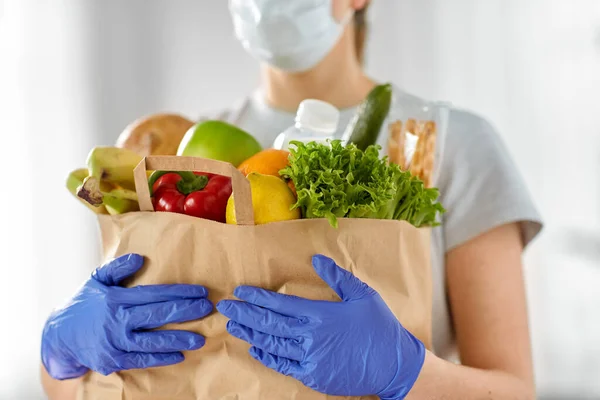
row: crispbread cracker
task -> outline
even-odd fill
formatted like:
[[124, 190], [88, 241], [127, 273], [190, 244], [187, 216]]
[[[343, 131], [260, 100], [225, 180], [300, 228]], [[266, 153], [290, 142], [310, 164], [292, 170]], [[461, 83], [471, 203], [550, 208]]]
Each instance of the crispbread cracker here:
[[436, 143], [436, 139], [437, 135], [436, 126], [435, 122], [431, 121], [427, 121], [425, 124], [425, 136], [426, 140], [425, 149], [422, 166], [421, 177], [426, 187], [431, 187], [433, 184], [433, 174], [435, 157]]
[[415, 176], [421, 178], [421, 174], [423, 166], [423, 160], [426, 148], [426, 139], [424, 131], [424, 124], [421, 122], [415, 124], [415, 129], [414, 133], [418, 138], [414, 154], [410, 163], [410, 172]]
[[[388, 153], [390, 161], [400, 166], [403, 170], [407, 169], [415, 176], [423, 180], [425, 187], [431, 187], [433, 183], [433, 173], [435, 161], [436, 138], [437, 134], [436, 123], [433, 121], [418, 121], [414, 119], [408, 119], [405, 124], [401, 120], [397, 120], [389, 124]], [[406, 138], [407, 133], [411, 133], [418, 138], [415, 150], [410, 163], [408, 163], [405, 156]]]
[[403, 167], [405, 163], [404, 150], [404, 142], [402, 132], [402, 127], [403, 125], [401, 121], [397, 121], [389, 124], [388, 150], [389, 161]]

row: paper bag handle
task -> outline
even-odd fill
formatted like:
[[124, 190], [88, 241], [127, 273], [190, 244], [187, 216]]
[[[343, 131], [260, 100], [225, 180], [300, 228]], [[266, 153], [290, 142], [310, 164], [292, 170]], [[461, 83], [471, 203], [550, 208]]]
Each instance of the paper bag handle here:
[[231, 164], [224, 162], [194, 157], [174, 156], [149, 156], [142, 159], [134, 169], [134, 176], [139, 205], [141, 211], [154, 211], [153, 205], [150, 196], [150, 192], [148, 183], [147, 170], [177, 171], [190, 171], [210, 173], [230, 177], [232, 181], [232, 188], [237, 200], [235, 206], [236, 221], [238, 225], [254, 225], [254, 215], [252, 205], [251, 189], [249, 181]]

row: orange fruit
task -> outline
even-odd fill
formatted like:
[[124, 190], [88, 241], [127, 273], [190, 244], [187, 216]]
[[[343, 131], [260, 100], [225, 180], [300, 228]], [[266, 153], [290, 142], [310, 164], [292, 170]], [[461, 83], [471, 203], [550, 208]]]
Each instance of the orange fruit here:
[[266, 149], [254, 155], [238, 166], [238, 170], [247, 176], [251, 173], [258, 173], [264, 175], [270, 175], [279, 177], [279, 171], [289, 165], [288, 162], [289, 152], [284, 150], [270, 149]]

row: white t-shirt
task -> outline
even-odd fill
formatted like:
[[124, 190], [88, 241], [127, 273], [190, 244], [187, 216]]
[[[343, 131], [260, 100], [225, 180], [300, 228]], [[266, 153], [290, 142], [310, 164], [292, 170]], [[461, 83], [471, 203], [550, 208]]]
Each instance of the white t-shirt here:
[[[479, 116], [463, 110], [451, 108], [438, 178], [434, 185], [440, 189], [440, 201], [447, 211], [443, 217], [442, 225], [433, 229], [432, 239], [433, 311], [433, 351], [440, 357], [451, 359], [455, 357], [455, 341], [447, 298], [445, 276], [445, 253], [491, 229], [510, 222], [520, 222], [524, 244], [527, 245], [541, 230], [541, 220], [521, 176], [516, 168], [499, 136], [490, 124]], [[260, 91], [256, 91], [232, 109], [218, 114], [217, 118], [225, 120], [249, 132], [266, 148], [271, 147], [276, 136], [294, 124], [295, 114], [276, 109], [266, 104]], [[395, 87], [393, 108], [409, 108], [424, 101]], [[339, 129], [336, 137], [340, 137], [355, 112], [356, 108], [341, 110]], [[387, 120], [379, 142], [385, 150], [387, 139]], [[396, 114], [392, 108], [390, 115]]]

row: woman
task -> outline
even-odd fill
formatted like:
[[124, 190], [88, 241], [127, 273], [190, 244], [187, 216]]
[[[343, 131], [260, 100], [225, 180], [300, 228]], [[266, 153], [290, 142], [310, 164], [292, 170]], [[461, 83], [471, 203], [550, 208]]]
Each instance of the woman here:
[[[315, 256], [314, 265], [318, 273], [345, 300], [340, 306], [362, 324], [348, 335], [347, 320], [335, 320], [334, 312], [318, 302], [278, 295], [255, 288], [239, 288], [235, 295], [245, 302], [221, 302], [216, 308], [230, 319], [228, 331], [253, 345], [251, 354], [264, 365], [291, 376], [324, 393], [354, 395], [373, 394], [385, 399], [415, 398], [480, 399], [535, 399], [535, 393], [521, 259], [523, 249], [541, 230], [540, 220], [521, 178], [496, 132], [485, 120], [469, 112], [452, 109], [437, 185], [446, 210], [442, 226], [433, 230], [432, 247], [434, 300], [433, 317], [434, 349], [428, 352], [379, 301], [376, 293], [357, 280], [347, 276], [329, 260]], [[220, 116], [254, 134], [266, 147], [271, 145], [277, 134], [292, 124], [296, 107], [306, 98], [322, 99], [341, 109], [340, 130], [348, 123], [357, 106], [377, 83], [366, 76], [361, 66], [366, 29], [365, 14], [368, 0], [291, 1], [283, 0], [230, 0], [230, 9], [237, 35], [245, 48], [262, 62], [262, 87], [236, 108]], [[44, 380], [50, 398], [70, 399], [77, 380], [88, 368], [108, 372], [124, 369], [174, 363], [180, 361], [179, 351], [201, 347], [203, 339], [187, 332], [165, 344], [158, 338], [144, 349], [125, 338], [125, 322], [111, 320], [99, 310], [95, 327], [83, 313], [71, 323], [72, 308], [96, 303], [101, 311], [108, 302], [120, 310], [127, 301], [127, 289], [115, 287], [121, 277], [133, 273], [142, 261], [130, 258], [117, 269], [112, 264], [99, 269], [105, 277], [91, 279], [74, 302], [50, 318], [43, 338]], [[185, 304], [174, 288], [150, 288], [145, 303], [136, 305], [142, 312], [168, 299], [165, 309], [143, 327], [202, 317], [211, 310], [203, 287], [181, 287], [191, 293]], [[284, 337], [301, 321], [290, 317], [299, 303], [319, 320], [332, 322], [311, 327], [310, 345]], [[113, 361], [127, 345], [147, 355], [129, 363]], [[395, 107], [401, 109], [420, 100], [395, 87]], [[46, 369], [52, 369], [53, 360], [66, 365], [67, 373], [48, 376]], [[266, 314], [276, 322], [272, 327], [254, 324]], [[90, 355], [81, 350], [88, 344], [97, 348], [99, 355]], [[462, 365], [447, 361], [457, 349]], [[101, 330], [103, 335], [80, 336], [91, 329]], [[133, 313], [125, 317], [138, 322], [141, 318]], [[181, 310], [169, 317], [166, 309]], [[333, 356], [338, 362], [335, 366], [327, 365]], [[66, 316], [67, 328], [59, 327]], [[97, 295], [117, 291], [120, 295]]]

